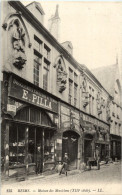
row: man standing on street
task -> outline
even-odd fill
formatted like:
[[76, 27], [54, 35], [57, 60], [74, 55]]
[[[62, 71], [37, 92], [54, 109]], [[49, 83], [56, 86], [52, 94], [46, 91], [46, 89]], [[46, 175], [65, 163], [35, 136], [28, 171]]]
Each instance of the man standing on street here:
[[37, 161], [36, 170], [36, 174], [38, 174], [38, 176], [41, 172], [41, 147], [39, 145], [37, 148]]

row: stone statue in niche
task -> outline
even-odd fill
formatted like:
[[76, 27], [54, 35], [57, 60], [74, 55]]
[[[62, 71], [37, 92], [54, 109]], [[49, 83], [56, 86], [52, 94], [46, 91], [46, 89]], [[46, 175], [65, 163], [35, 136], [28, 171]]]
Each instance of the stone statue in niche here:
[[59, 58], [57, 62], [57, 81], [59, 89], [59, 92], [62, 93], [66, 88], [67, 78], [67, 74], [64, 67], [63, 62], [61, 58]]
[[102, 112], [102, 107], [100, 97], [100, 92], [98, 92], [96, 102], [97, 100], [97, 108], [98, 114], [99, 116]]
[[13, 26], [12, 40], [13, 52], [13, 64], [16, 68], [21, 69], [23, 68], [27, 60], [26, 58], [25, 51], [25, 32], [20, 23], [18, 19], [16, 19], [12, 21], [12, 25], [10, 26]]
[[82, 84], [82, 88], [83, 102], [83, 107], [86, 107], [88, 105], [89, 101], [89, 96], [87, 90], [87, 82], [85, 77], [84, 76]]

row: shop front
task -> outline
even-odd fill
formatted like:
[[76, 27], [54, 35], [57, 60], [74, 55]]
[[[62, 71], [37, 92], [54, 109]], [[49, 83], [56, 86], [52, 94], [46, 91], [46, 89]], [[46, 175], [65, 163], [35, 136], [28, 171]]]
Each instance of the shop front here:
[[61, 123], [62, 141], [62, 160], [63, 158], [65, 153], [67, 153], [69, 158], [69, 170], [78, 169], [80, 164], [81, 146], [81, 136], [79, 128], [79, 112], [68, 106], [64, 104], [62, 104], [61, 107]]
[[107, 159], [105, 158], [110, 156], [110, 136], [109, 125], [104, 123], [101, 121], [90, 116], [83, 114], [81, 114], [80, 117], [82, 118], [81, 123], [83, 135], [83, 158], [85, 163], [87, 163], [88, 159], [92, 157], [95, 157], [96, 150], [100, 151], [99, 152], [100, 160], [105, 160]]
[[111, 156], [114, 161], [116, 160], [120, 160], [121, 158], [121, 137], [116, 135], [111, 134]]
[[35, 89], [34, 85], [24, 81], [24, 80], [11, 75], [8, 81], [9, 85], [8, 86], [8, 94], [7, 99], [6, 112], [4, 112], [2, 129], [3, 133], [3, 141], [2, 139], [3, 144], [2, 153], [4, 160], [4, 167], [3, 171], [5, 176], [12, 177], [25, 174], [25, 178], [29, 175], [36, 174], [37, 172], [38, 156], [39, 156], [40, 163], [39, 161], [40, 166], [38, 172], [40, 173], [51, 170], [55, 165], [55, 155], [56, 151], [55, 149], [57, 129], [58, 127], [58, 102], [47, 94], [46, 94], [39, 89]]

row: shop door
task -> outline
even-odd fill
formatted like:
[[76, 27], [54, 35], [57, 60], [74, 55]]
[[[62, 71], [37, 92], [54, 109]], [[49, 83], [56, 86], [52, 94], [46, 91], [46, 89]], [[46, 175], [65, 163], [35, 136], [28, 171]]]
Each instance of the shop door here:
[[106, 155], [105, 146], [104, 144], [101, 144], [101, 151], [100, 158], [101, 160], [105, 160]]
[[78, 168], [77, 167], [77, 162], [78, 146], [78, 135], [76, 133], [69, 131], [67, 133], [66, 131], [63, 135], [62, 148], [62, 158], [63, 158], [65, 153], [68, 153], [68, 156], [70, 160], [69, 164], [69, 168], [70, 170]]
[[84, 140], [84, 162], [86, 163], [89, 157], [92, 157], [92, 140]]
[[[37, 128], [36, 131], [36, 163], [37, 167], [40, 167], [36, 169], [40, 169], [35, 171], [39, 171], [41, 174], [43, 170], [43, 153], [44, 153], [43, 149], [44, 145], [43, 147], [43, 142], [42, 129], [41, 128]], [[37, 165], [40, 164], [40, 166]]]

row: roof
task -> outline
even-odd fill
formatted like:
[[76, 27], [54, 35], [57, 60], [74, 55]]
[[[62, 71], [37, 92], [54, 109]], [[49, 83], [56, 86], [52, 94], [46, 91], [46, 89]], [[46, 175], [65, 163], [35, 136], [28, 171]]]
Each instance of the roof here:
[[78, 62], [77, 61], [72, 55], [67, 52], [67, 51], [55, 38], [43, 25], [29, 10], [26, 5], [25, 7], [22, 2], [18, 1], [9, 1], [9, 3], [12, 7], [18, 11], [20, 11], [22, 14], [24, 18], [26, 18], [27, 21], [31, 23], [32, 26], [44, 36], [47, 40], [48, 41], [62, 54], [65, 58], [66, 59], [76, 68], [76, 67], [81, 70], [84, 68], [84, 65], [83, 65]]
[[114, 92], [115, 80], [116, 76], [116, 72], [118, 68], [118, 64], [113, 64], [115, 65], [104, 66], [99, 68], [93, 69], [91, 71], [98, 80], [109, 93], [113, 96]]

